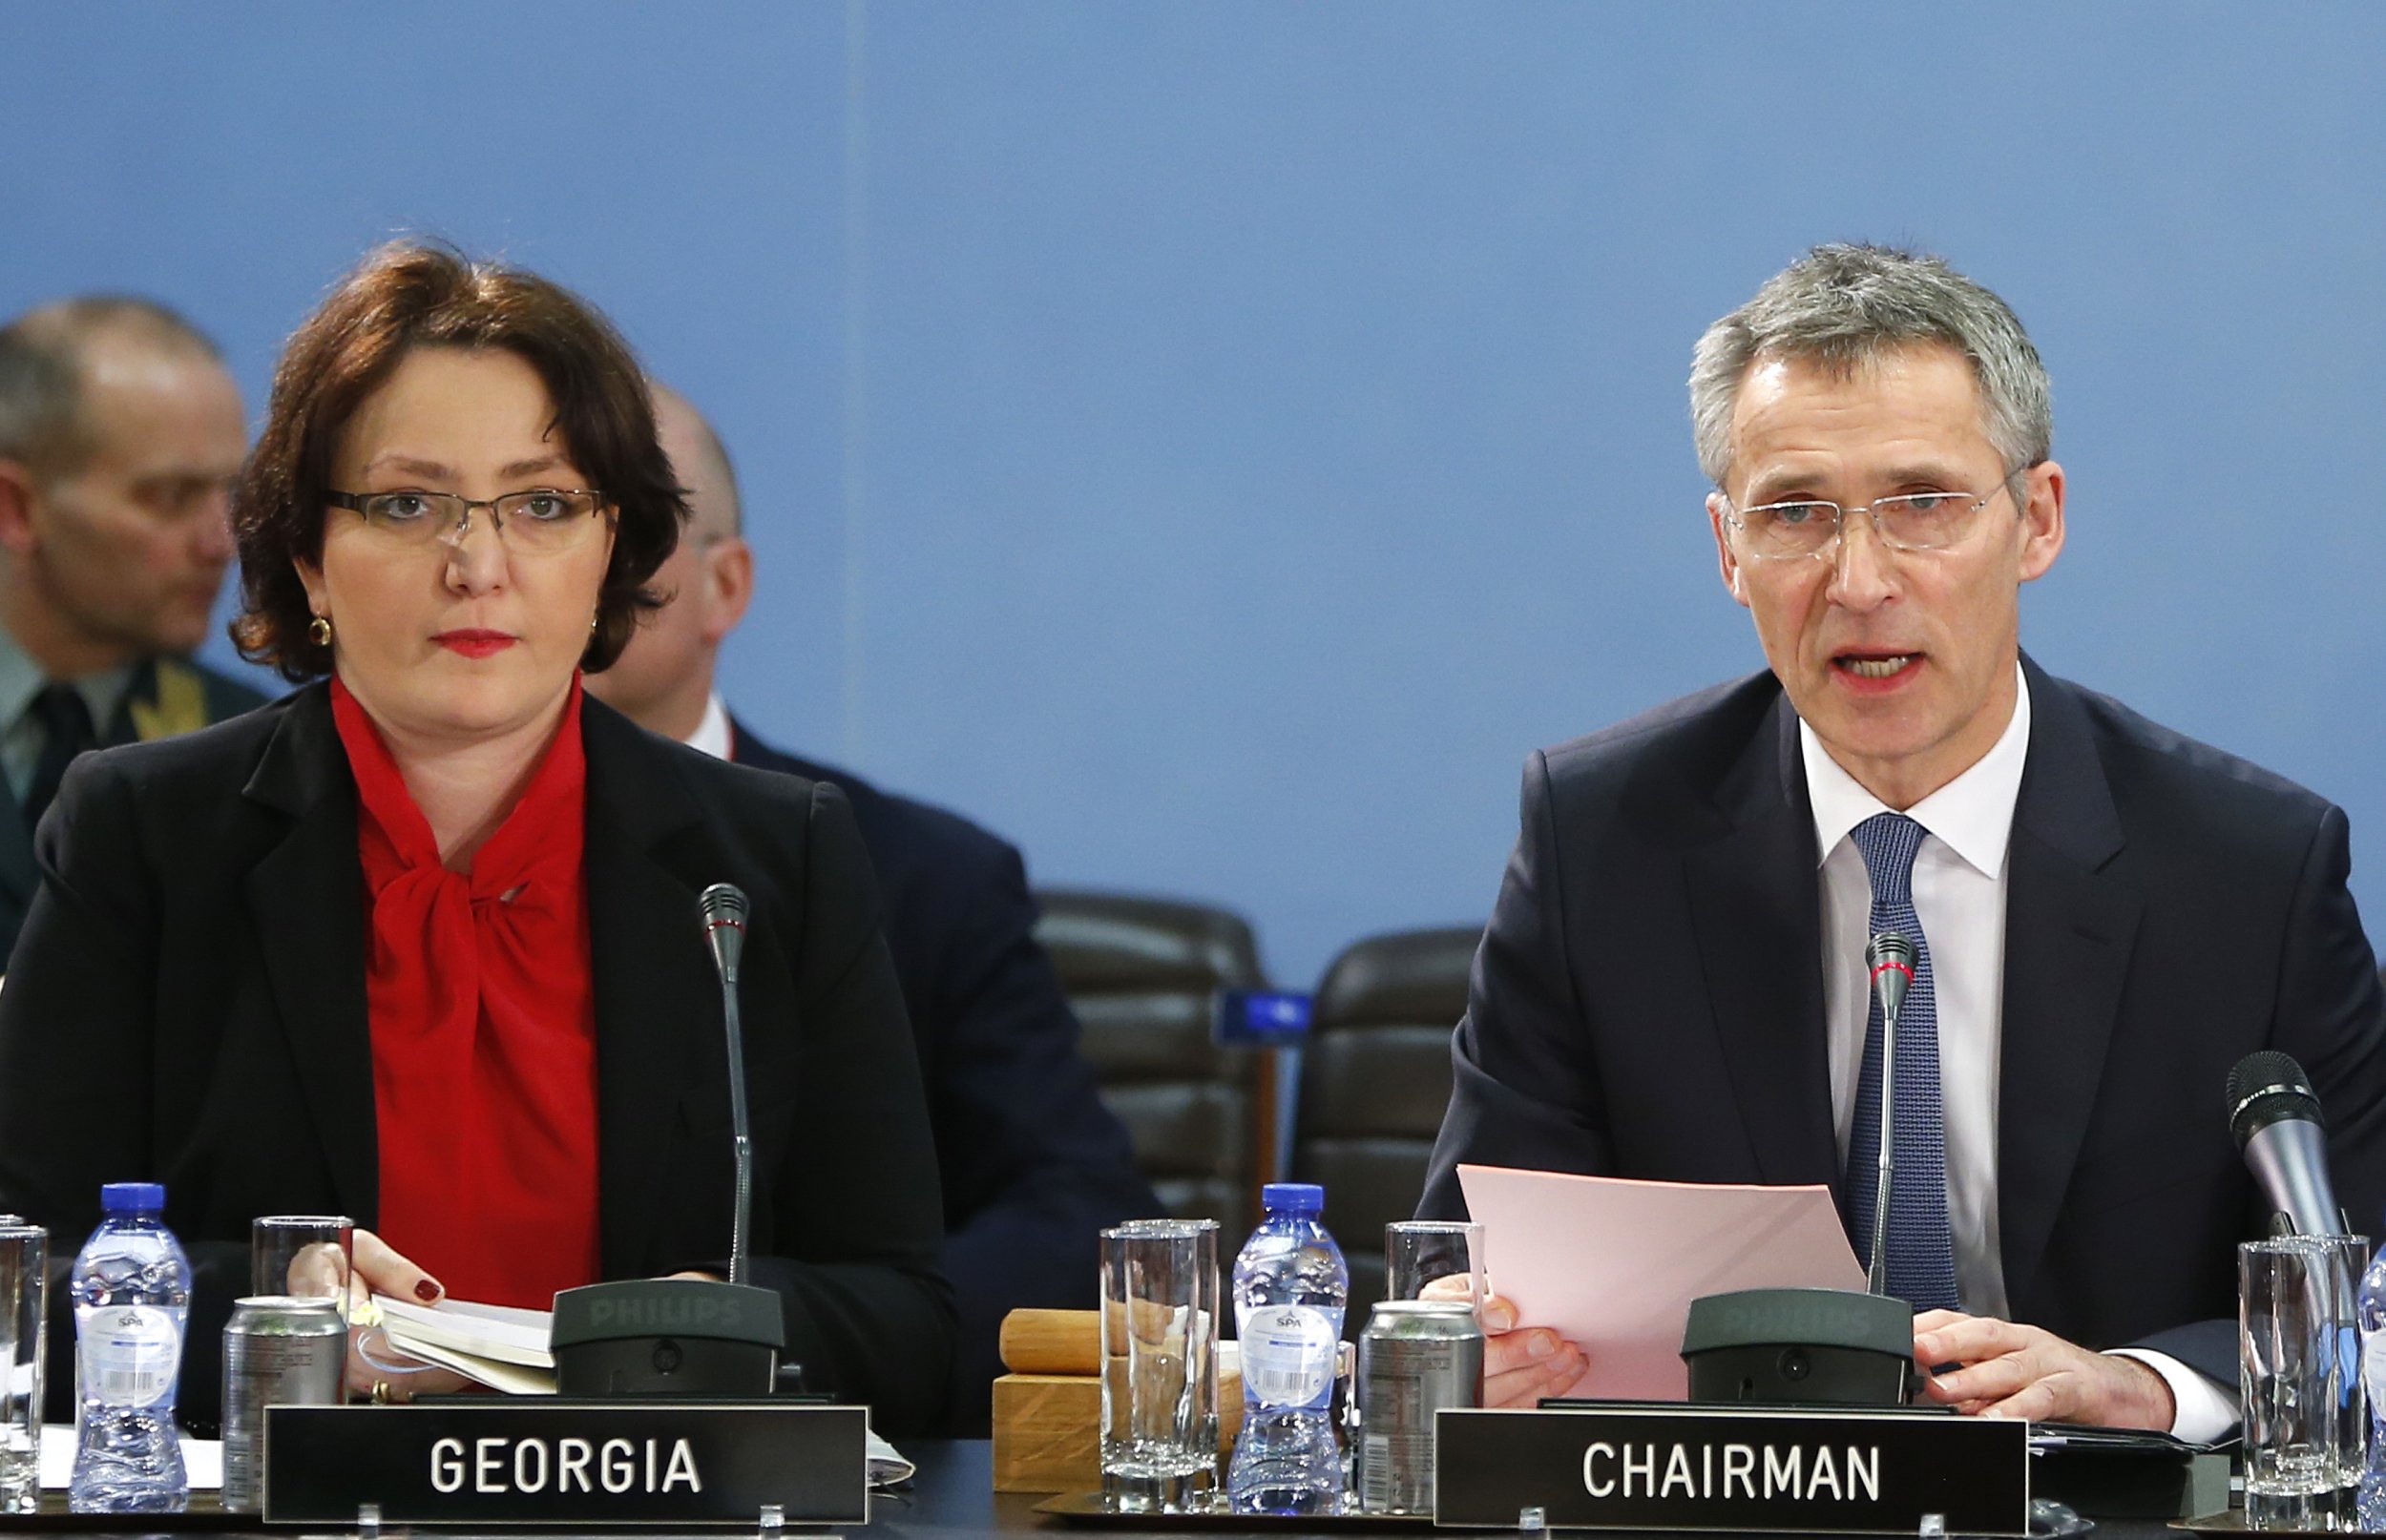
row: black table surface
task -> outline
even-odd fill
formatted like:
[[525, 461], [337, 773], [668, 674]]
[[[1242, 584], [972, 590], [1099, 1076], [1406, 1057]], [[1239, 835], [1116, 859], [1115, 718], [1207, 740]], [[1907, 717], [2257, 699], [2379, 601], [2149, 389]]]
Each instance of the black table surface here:
[[[1231, 1540], [1242, 1534], [1260, 1540], [1283, 1540], [1301, 1531], [1284, 1526], [1244, 1531], [1220, 1521], [1185, 1522], [1152, 1516], [1096, 1527], [1035, 1512], [1047, 1494], [994, 1493], [991, 1485], [992, 1448], [987, 1441], [916, 1441], [898, 1446], [918, 1467], [914, 1480], [904, 1488], [873, 1495], [870, 1523], [856, 1531], [883, 1540], [952, 1540], [1046, 1531], [1056, 1540], [1073, 1530], [1094, 1540], [1105, 1535], [1183, 1536], [1189, 1540]], [[45, 1524], [43, 1516], [0, 1516], [0, 1536], [29, 1535], [171, 1534], [178, 1531], [173, 1516], [129, 1517], [120, 1530], [84, 1529], [89, 1522]], [[2100, 1522], [2089, 1540], [2175, 1540], [2181, 1532], [2152, 1521]], [[1413, 1523], [1371, 1526], [1362, 1520], [1341, 1520], [1315, 1529], [1328, 1539], [1371, 1534], [1417, 1536], [1432, 1532]], [[203, 1531], [216, 1535], [242, 1532], [223, 1530], [220, 1519]], [[559, 1536], [564, 1530], [516, 1531], [510, 1534]], [[286, 1539], [299, 1530], [252, 1531]], [[401, 1527], [383, 1530], [385, 1537], [408, 1533]], [[711, 1536], [745, 1533], [740, 1530], [714, 1530]], [[790, 1540], [812, 1531], [788, 1530]], [[1455, 1531], [1451, 1534], [1492, 1534], [1497, 1531]], [[196, 1524], [183, 1532], [203, 1532]]]

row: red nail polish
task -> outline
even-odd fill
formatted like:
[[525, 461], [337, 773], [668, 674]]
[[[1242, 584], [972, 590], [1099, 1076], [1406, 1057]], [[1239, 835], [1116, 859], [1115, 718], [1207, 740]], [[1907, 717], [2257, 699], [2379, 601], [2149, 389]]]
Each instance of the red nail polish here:
[[434, 1280], [425, 1278], [416, 1284], [414, 1292], [417, 1299], [427, 1303], [434, 1302], [440, 1298], [442, 1291], [441, 1286]]

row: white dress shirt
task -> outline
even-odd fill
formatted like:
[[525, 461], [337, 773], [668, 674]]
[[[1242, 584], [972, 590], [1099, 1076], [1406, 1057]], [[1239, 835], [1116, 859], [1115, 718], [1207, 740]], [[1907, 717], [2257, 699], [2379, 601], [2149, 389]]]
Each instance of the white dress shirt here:
[[710, 692], [704, 714], [693, 735], [685, 740], [688, 745], [724, 761], [732, 760], [734, 748], [732, 724], [723, 701], [717, 692]]
[[[1926, 830], [1912, 870], [1912, 896], [1933, 966], [1949, 1205], [1958, 1296], [1967, 1313], [2011, 1319], [2001, 1260], [1997, 1156], [2008, 849], [2030, 732], [2029, 690], [2017, 663], [2017, 700], [2011, 719], [1991, 750], [1954, 780], [1905, 811]], [[1888, 808], [1830, 757], [1812, 729], [1801, 720], [1800, 742], [1821, 862], [1819, 876], [1824, 992], [1834, 1126], [1842, 1167], [1846, 1162], [1871, 1005], [1864, 953], [1870, 938], [1871, 882], [1850, 831]], [[2164, 1375], [2178, 1405], [2172, 1431], [2188, 1438], [2219, 1438], [2237, 1418], [2233, 1396], [2166, 1354], [2124, 1350]]]

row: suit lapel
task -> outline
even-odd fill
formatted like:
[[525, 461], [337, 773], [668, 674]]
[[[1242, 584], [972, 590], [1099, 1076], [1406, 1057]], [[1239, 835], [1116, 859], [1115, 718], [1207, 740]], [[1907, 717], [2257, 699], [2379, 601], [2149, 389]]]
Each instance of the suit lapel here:
[[2084, 710], [2072, 689], [2024, 660], [2033, 718], [2009, 851], [1998, 1128], [1998, 1178], [2002, 1260], [2008, 1298], [2019, 1309], [2044, 1252], [2096, 1100], [2142, 905], [2142, 896], [2104, 869], [2124, 846], [2123, 830]]
[[1685, 859], [1685, 874], [1702, 971], [1738, 1109], [1760, 1179], [1770, 1184], [1838, 1183], [1838, 1163], [1831, 1113], [1822, 991], [1817, 860], [1793, 712], [1783, 696], [1751, 739], [1748, 750], [1718, 788], [1717, 803], [1729, 826], [1719, 837], [1693, 848]]
[[270, 986], [310, 1108], [314, 1109], [337, 1193], [345, 1211], [370, 1225], [378, 1208], [377, 1132], [365, 974], [366, 942], [353, 784], [332, 718], [327, 693], [320, 688], [292, 701], [242, 794], [288, 815], [293, 820], [284, 837], [250, 870], [245, 890], [255, 912]]
[[583, 701], [583, 732], [588, 769], [585, 849], [598, 1072], [600, 1251], [608, 1277], [635, 1276], [648, 1267], [649, 1245], [664, 1217], [669, 1163], [684, 1087], [696, 1066], [694, 1024], [719, 1021], [718, 983], [706, 969], [702, 947], [680, 944], [698, 935], [697, 888], [661, 859], [670, 834], [698, 820], [685, 784], [671, 774], [660, 744], [591, 697]]

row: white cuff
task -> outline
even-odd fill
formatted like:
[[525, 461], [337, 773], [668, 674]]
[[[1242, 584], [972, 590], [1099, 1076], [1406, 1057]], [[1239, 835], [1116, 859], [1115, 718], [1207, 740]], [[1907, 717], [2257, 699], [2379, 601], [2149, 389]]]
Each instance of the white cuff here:
[[2214, 1443], [2225, 1437], [2240, 1421], [2241, 1412], [2233, 1387], [2225, 1391], [2217, 1383], [2168, 1355], [2145, 1349], [2124, 1348], [2112, 1350], [2108, 1356], [2128, 1358], [2145, 1363], [2164, 1378], [2174, 1398], [2174, 1420], [2168, 1431], [2180, 1439], [2195, 1443]]

